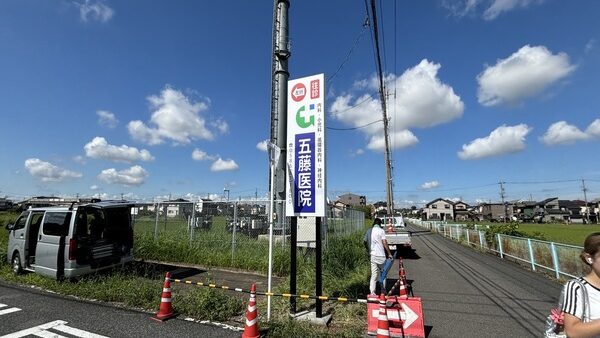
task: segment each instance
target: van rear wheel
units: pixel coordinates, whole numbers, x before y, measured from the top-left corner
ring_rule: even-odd
[[[15,252],[12,259],[12,267],[13,273],[17,275],[22,273],[23,270],[22,269],[20,258],[20,256],[18,252]]]

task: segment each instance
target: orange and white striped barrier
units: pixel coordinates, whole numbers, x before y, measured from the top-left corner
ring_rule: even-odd
[[[389,324],[386,311],[386,302],[385,295],[381,293],[379,300],[379,311],[377,329],[377,338],[385,338],[390,337]]]
[[[157,320],[162,321],[166,320],[175,316],[175,313],[172,307],[172,293],[170,285],[171,274],[167,271],[165,278],[163,289],[161,296],[161,301],[159,311],[153,319]]]
[[[260,336],[258,326],[258,317],[256,303],[256,285],[252,284],[250,291],[250,298],[247,309],[246,314],[246,321],[243,334],[242,333],[242,338],[257,338]]]

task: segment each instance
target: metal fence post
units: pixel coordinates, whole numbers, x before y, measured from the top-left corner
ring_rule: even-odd
[[[192,202],[192,219],[190,225],[190,234],[189,232],[190,238],[190,245],[192,244],[196,225],[196,221],[195,210],[196,203],[194,202]]]
[[[497,235],[498,245],[500,256],[502,259],[503,257],[503,251],[501,238],[501,234],[498,233]]]
[[[231,242],[232,249],[232,253],[231,251],[232,257],[232,266],[234,262],[235,251],[236,239],[236,235],[237,221],[238,223],[237,216],[237,202],[234,202],[233,206],[234,206],[233,226],[232,237],[232,244]],[[251,224],[248,224],[247,226],[249,230],[250,228]]]
[[[469,230],[467,227],[466,232],[467,243],[470,247],[470,235]]]
[[[558,257],[556,252],[555,243],[551,241],[551,245],[552,257],[555,271],[556,279],[558,279],[560,278],[560,274],[559,269],[560,269],[559,264]]]
[[[154,236],[154,240],[156,241],[158,234],[158,227],[159,213],[159,209],[160,205],[158,202],[155,206],[155,219]]]
[[[478,231],[479,240],[480,244],[480,248],[484,248],[484,238],[483,233],[482,231]]]
[[[535,264],[534,257],[531,240],[530,238],[527,239],[528,243],[529,253],[531,263],[531,267],[533,271],[537,271],[536,270]]]

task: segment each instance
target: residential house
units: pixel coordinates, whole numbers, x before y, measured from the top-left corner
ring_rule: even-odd
[[[6,198],[0,198],[0,210],[7,210],[11,208],[12,208],[13,204],[12,200],[10,200]]]
[[[569,216],[568,223],[575,223],[582,224],[586,222],[585,219],[586,202],[579,200],[559,200],[559,204],[560,210],[569,212]]]
[[[436,220],[445,221],[454,220],[454,209],[453,202],[442,198],[438,198],[426,204],[423,209],[422,218],[424,220]]]
[[[543,210],[538,206],[538,202],[532,201],[518,201],[513,204],[513,214],[519,221],[524,222],[533,222],[536,216],[538,216]]]
[[[570,211],[564,208],[562,210],[559,203],[558,197],[552,197],[554,198],[549,198],[538,203],[538,207],[540,212],[538,217],[536,220],[549,223],[556,222],[570,222]]]
[[[337,200],[347,205],[354,206],[365,206],[366,204],[366,196],[361,196],[350,193],[340,195]]]
[[[469,205],[462,201],[456,201],[458,202],[453,202],[454,220],[457,221],[466,221],[472,219],[472,215],[473,215],[471,211],[469,211]]]
[[[477,210],[478,216],[478,220],[483,221],[492,221],[490,222],[499,221],[510,220],[513,216],[513,208],[507,203],[483,203],[478,205]]]
[[[597,198],[588,203],[590,224],[591,223],[593,223],[600,224],[600,198]]]

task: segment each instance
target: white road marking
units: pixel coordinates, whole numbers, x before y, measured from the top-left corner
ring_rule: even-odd
[[[45,338],[68,338],[66,337],[49,331],[43,330],[44,331],[40,331],[33,334],[34,335],[38,337]]]
[[[0,310],[0,316],[3,315],[19,311],[21,311],[21,309],[19,308],[6,308],[8,309]],[[6,304],[0,304],[0,308],[3,308],[7,306]]]
[[[0,338],[20,338],[25,337],[30,335],[34,335],[39,337],[46,338],[52,337],[55,338],[67,338],[63,336],[52,332],[47,330],[53,329],[54,330],[63,332],[76,337],[85,338],[110,338],[105,336],[104,336],[78,329],[67,326],[67,321],[58,320],[44,324],[43,324],[27,329],[22,330],[14,333],[2,336]]]

